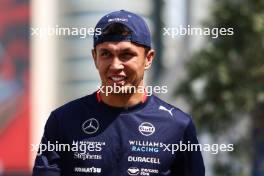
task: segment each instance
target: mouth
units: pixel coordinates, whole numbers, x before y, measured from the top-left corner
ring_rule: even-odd
[[[116,75],[114,76],[112,76],[108,77],[110,81],[118,85],[124,85],[127,78],[126,76]]]

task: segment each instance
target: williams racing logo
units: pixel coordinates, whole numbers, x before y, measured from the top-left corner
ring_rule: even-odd
[[[159,142],[143,141],[133,140],[129,140],[129,144],[132,152],[136,152],[149,153],[157,153],[162,149],[163,145],[163,143]]]

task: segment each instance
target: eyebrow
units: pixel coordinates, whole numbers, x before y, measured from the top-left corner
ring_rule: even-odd
[[[130,48],[126,48],[121,50],[123,51],[121,52],[136,52],[134,51]]]
[[[98,52],[110,51],[108,49],[102,48],[98,50],[100,51]]]
[[[125,48],[120,51],[122,52],[131,52],[136,53],[136,51],[135,51],[130,48]],[[106,52],[111,52],[111,50],[110,49],[102,48],[98,50],[100,51],[98,52],[103,52],[108,51]]]

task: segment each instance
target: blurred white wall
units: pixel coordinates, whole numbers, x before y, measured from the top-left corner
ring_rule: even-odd
[[[31,81],[30,86],[31,90],[30,93],[31,101],[30,108],[31,118],[30,122],[31,130],[31,144],[39,144],[44,130],[44,125],[52,109],[54,109],[56,105],[57,92],[58,84],[58,64],[57,54],[58,56],[57,43],[56,38],[52,37],[40,36],[31,36],[30,42],[30,49],[31,47],[30,56],[31,60],[30,73]],[[31,2],[31,27],[35,28],[51,26],[55,25],[57,22],[57,11],[58,7],[56,1],[52,0],[35,0]],[[36,152],[30,152],[30,162],[32,166],[36,156]]]

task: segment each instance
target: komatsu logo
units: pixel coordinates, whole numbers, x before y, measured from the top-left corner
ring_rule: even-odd
[[[155,128],[151,123],[147,122],[144,122],[140,124],[138,128],[140,133],[145,136],[149,136],[153,134],[155,132]]]

